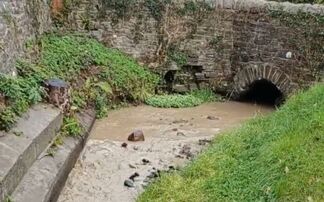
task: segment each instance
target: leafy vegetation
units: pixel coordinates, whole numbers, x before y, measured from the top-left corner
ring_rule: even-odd
[[[27,110],[29,106],[42,100],[44,96],[44,91],[42,87],[44,81],[48,79],[58,78],[69,82],[72,87],[72,104],[74,108],[81,109],[93,104],[96,109],[98,118],[106,115],[110,104],[114,101],[125,101],[138,102],[143,101],[153,93],[158,82],[158,77],[142,67],[135,60],[131,59],[116,49],[109,49],[95,40],[87,37],[70,35],[64,36],[54,35],[53,34],[42,37],[38,43],[40,56],[37,62],[20,61],[17,66],[18,72],[17,78],[6,76],[0,76],[0,89],[5,101],[1,103],[0,120],[0,130],[9,130],[14,124],[17,117]]]
[[[19,77],[15,78],[11,76],[0,75],[0,90],[2,99],[1,103],[0,112],[0,129],[8,131],[15,123],[16,117],[19,116],[28,109],[29,105],[31,105],[42,100],[43,91],[42,89],[35,80],[28,78],[24,79]]]
[[[183,94],[163,95],[156,95],[147,99],[146,99],[145,103],[152,106],[156,107],[167,108],[179,108],[192,107],[197,106],[205,102],[210,102],[218,100],[216,96],[212,91],[207,89],[202,89],[204,90],[199,90],[193,91],[187,94],[181,95]]]
[[[145,4],[144,4],[148,9],[153,17],[159,22],[161,21],[163,16],[163,12],[165,12],[166,6],[169,4],[171,4],[171,0],[145,0]]]
[[[80,135],[82,131],[82,128],[78,120],[73,116],[66,116],[68,117],[64,117],[63,121],[63,125],[60,132],[61,134],[61,135],[65,136],[76,137]]]
[[[138,201],[260,201],[324,201],[324,134],[324,84],[319,84],[306,92],[302,92],[290,98],[286,104],[276,112],[267,117],[260,117],[250,121],[241,127],[229,133],[218,136],[210,147],[200,155],[188,166],[184,170],[171,174],[164,174],[160,180],[153,184],[139,197]]]
[[[175,46],[171,46],[168,50],[167,52],[168,58],[168,59],[174,61],[179,67],[183,67],[182,66],[187,64],[188,62],[188,54],[185,53],[185,52],[178,50]]]
[[[198,19],[202,17],[201,15],[204,15],[203,13],[208,13],[208,12],[213,10],[213,8],[210,2],[206,1],[207,0],[199,1],[190,0],[185,2],[184,1],[184,5],[178,12],[179,14],[183,16],[184,15],[200,15],[200,16],[201,17],[195,16],[199,18],[196,19]]]

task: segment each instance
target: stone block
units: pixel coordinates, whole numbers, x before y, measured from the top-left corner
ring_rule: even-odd
[[[183,85],[177,84],[173,86],[173,91],[177,93],[185,93],[189,91],[190,89],[185,85]]]

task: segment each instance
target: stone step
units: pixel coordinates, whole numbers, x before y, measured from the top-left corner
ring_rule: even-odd
[[[48,145],[62,125],[62,119],[63,117],[59,110],[43,104],[39,104],[34,106],[18,120],[16,125],[10,132],[6,133],[1,132],[0,143],[0,201],[4,201],[15,189],[28,170],[33,164]]]
[[[52,202],[56,201],[63,187],[70,172],[74,166],[85,144],[95,120],[95,112],[91,111],[88,111],[80,114],[79,118],[84,129],[83,132],[82,138],[76,138],[68,137],[64,138],[64,144],[58,147],[53,157],[46,156],[46,151],[42,154],[43,158],[38,159],[32,166],[26,174],[10,198],[15,202]]]

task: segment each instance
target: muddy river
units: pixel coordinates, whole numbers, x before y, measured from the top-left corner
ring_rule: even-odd
[[[126,202],[131,202],[136,200],[136,198],[156,175],[161,171],[167,171],[183,167],[189,161],[208,145],[209,140],[222,131],[227,130],[238,126],[246,120],[256,116],[261,116],[273,112],[273,108],[251,104],[234,102],[225,102],[221,103],[208,103],[194,108],[174,109],[165,109],[155,108],[148,106],[141,106],[125,108],[110,112],[108,118],[97,121],[91,133],[90,138],[75,167],[68,178],[66,185],[59,199],[60,202],[117,202],[121,201]],[[136,143],[127,142],[127,138],[130,133],[136,129],[143,130],[145,137],[145,141]],[[127,148],[121,147],[122,143],[127,143]],[[130,176],[136,176],[133,180],[129,181]],[[128,180],[128,186],[124,186],[125,180]]]

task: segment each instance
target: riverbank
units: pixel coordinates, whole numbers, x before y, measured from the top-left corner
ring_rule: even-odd
[[[138,201],[266,201],[324,201],[324,188],[324,143],[323,138],[324,124],[324,84],[319,84],[306,92],[300,93],[290,98],[288,102],[276,112],[267,117],[256,118],[238,129],[218,137],[214,141],[214,143],[193,162],[183,170],[172,174],[165,174],[139,197]]]
[[[208,103],[194,108],[172,109],[164,109],[141,105],[143,106],[125,108],[110,112],[108,118],[97,121],[91,134],[90,139],[85,148],[77,164],[72,172],[60,197],[59,201],[63,202],[84,201],[121,201],[125,202],[130,201],[135,201],[137,197],[144,189],[148,184],[149,178],[161,171],[167,171],[182,168],[204,148],[208,145],[211,139],[220,132],[237,126],[246,120],[255,116],[272,112],[273,108],[267,108],[251,104],[232,102],[217,102],[215,103]],[[128,134],[135,129],[143,129],[146,140],[140,143],[133,143],[127,142],[127,148],[121,147],[122,143],[126,142]],[[140,175],[134,179],[134,187],[125,187],[123,182],[136,172]],[[143,162],[143,158],[150,162]]]

